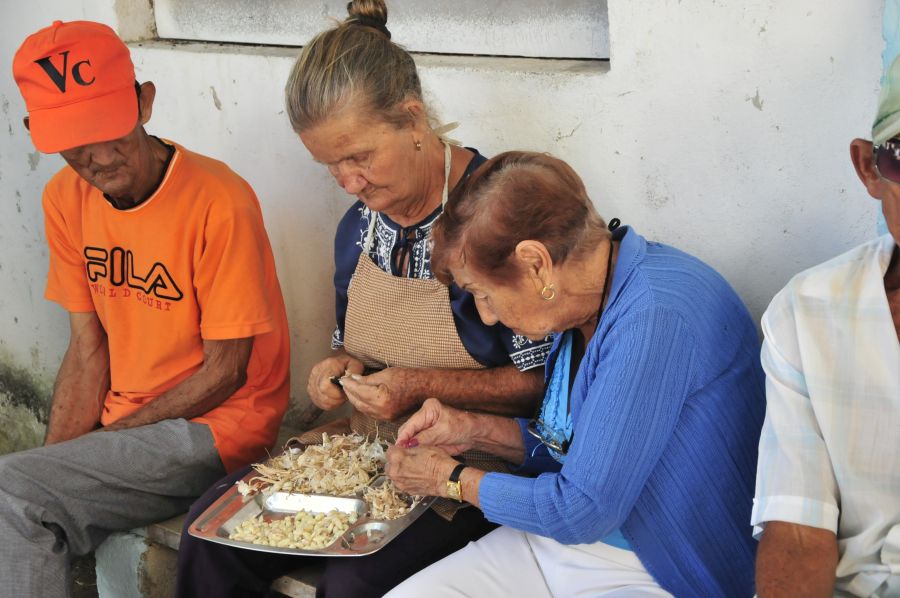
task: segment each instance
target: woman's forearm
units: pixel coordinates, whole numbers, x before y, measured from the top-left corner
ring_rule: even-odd
[[[460,473],[461,492],[462,500],[478,508],[481,508],[479,497],[478,495],[481,481],[485,475],[484,471],[474,468],[468,467]]]
[[[519,426],[516,420],[506,417],[480,413],[468,413],[470,430],[469,435],[473,444],[472,448],[498,456],[512,463],[519,465],[524,461],[524,444]]]

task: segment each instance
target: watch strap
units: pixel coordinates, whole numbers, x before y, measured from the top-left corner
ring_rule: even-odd
[[[452,471],[449,477],[448,481],[454,483],[458,482],[462,471],[467,467],[464,463],[459,463]]]

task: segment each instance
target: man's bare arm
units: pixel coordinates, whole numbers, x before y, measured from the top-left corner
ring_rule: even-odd
[[[70,329],[70,340],[55,381],[50,415],[44,444],[48,445],[76,438],[93,430],[99,422],[103,403],[110,385],[110,366],[107,336],[95,312],[69,313]]]
[[[530,416],[542,397],[543,383],[543,371],[540,367],[522,373],[513,364],[495,368],[475,370],[471,369],[454,370],[448,369],[408,368],[392,367],[367,376],[354,376],[343,380],[343,390],[356,408],[380,420],[389,421],[416,410],[427,398],[436,397],[443,403],[457,408],[475,410],[510,416]]]
[[[771,521],[766,524],[757,552],[756,579],[758,598],[832,597],[838,560],[838,548],[835,534],[828,530],[779,521]]]
[[[516,416],[533,416],[535,404],[543,397],[543,367],[521,372],[512,364],[503,367],[480,370],[427,370],[422,377],[425,388],[421,394],[425,397],[440,397],[444,403],[458,408],[482,411],[501,415]]]
[[[203,415],[226,400],[246,383],[248,365],[253,345],[253,336],[249,338],[222,340],[207,340],[203,341],[204,353],[204,362],[200,369],[180,383],[133,413],[103,428],[107,430],[117,430],[155,423],[163,420],[181,418],[189,419]]]

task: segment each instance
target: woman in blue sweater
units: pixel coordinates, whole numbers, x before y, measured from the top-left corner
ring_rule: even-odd
[[[759,434],[764,415],[764,377],[759,363],[757,331],[747,311],[727,282],[710,267],[673,247],[647,241],[630,227],[608,227],[595,211],[580,179],[567,164],[544,154],[509,152],[488,161],[453,195],[433,230],[432,271],[471,293],[486,325],[501,322],[529,340],[557,334],[547,367],[545,401],[533,420],[519,420],[451,408],[432,398],[403,426],[389,455],[388,472],[398,487],[410,493],[451,497],[479,507],[489,520],[504,526],[412,577],[389,596],[590,596],[601,595],[752,596],[755,546],[749,526]],[[456,461],[452,456],[471,448],[492,452],[520,466],[516,475],[484,472]]]

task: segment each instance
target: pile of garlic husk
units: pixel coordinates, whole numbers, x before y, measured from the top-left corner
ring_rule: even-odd
[[[359,493],[377,476],[383,472],[387,443],[377,438],[371,441],[359,434],[337,435],[323,434],[322,444],[310,445],[303,450],[288,450],[264,463],[252,465],[258,474],[247,481],[238,481],[238,491],[245,496],[261,491],[272,492],[286,492],[340,496],[353,496]],[[292,438],[286,446],[291,446]]]
[[[412,497],[397,490],[392,481],[388,480],[376,487],[367,486],[363,492],[363,498],[369,506],[369,517],[377,520],[392,520],[405,516],[418,502],[420,497]]]

